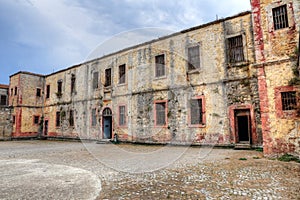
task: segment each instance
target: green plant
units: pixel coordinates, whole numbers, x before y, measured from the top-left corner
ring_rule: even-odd
[[[260,159],[260,157],[254,156],[253,159]]]
[[[246,158],[242,157],[244,158],[239,158],[239,160],[247,160],[247,158]]]
[[[280,161],[287,162],[294,161],[300,163],[300,158],[297,157],[289,154],[285,154],[281,156],[277,159]]]

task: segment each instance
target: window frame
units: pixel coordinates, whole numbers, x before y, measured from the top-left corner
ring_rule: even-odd
[[[155,72],[155,78],[162,78],[166,77],[166,54],[164,53],[160,54],[159,54],[154,57],[155,68],[154,72],[155,70],[154,74]],[[159,63],[158,60],[161,57],[163,57],[163,63]],[[158,68],[163,68],[161,69],[159,70],[164,72],[162,73],[164,74],[158,74]]]
[[[92,85],[94,90],[99,88],[99,73],[100,72],[97,71],[93,72],[93,85]]]
[[[57,94],[62,95],[62,93],[63,81],[62,80],[58,80],[57,83]]]
[[[74,127],[75,123],[74,116],[74,110],[71,109],[69,112],[69,125],[70,127]]]
[[[166,100],[157,100],[155,101],[154,102],[154,127],[167,127],[168,125],[168,101]],[[157,121],[158,121],[157,118],[157,110],[156,105],[159,104],[165,104],[165,124],[158,124]]]
[[[51,88],[49,83],[47,86],[46,84],[46,99],[49,99],[50,97],[50,92]]]
[[[38,125],[39,125],[40,120],[40,116],[38,115],[34,115],[33,118],[33,125],[37,126]],[[36,120],[37,118],[37,122],[36,124]]]
[[[36,97],[41,97],[42,96],[42,92],[41,88],[36,88]]]
[[[272,13],[273,27],[275,31],[287,28],[289,28],[289,18],[287,4],[282,4],[284,5],[275,6],[277,7],[272,8]],[[284,13],[279,15],[274,15],[278,13],[274,13],[276,12],[280,12],[280,9],[283,8],[281,11],[284,11]]]
[[[104,86],[107,87],[111,87],[112,85],[112,68],[109,68],[105,69],[105,81]],[[109,75],[108,73],[109,71]]]
[[[71,74],[71,95],[74,94],[75,94],[76,90],[76,78],[75,74]]]
[[[188,102],[189,105],[188,106],[189,110],[188,115],[188,119],[189,127],[202,128],[206,126],[206,111],[205,104],[206,106],[205,97],[206,96],[202,95],[200,96],[196,96],[190,99]],[[191,100],[201,100],[202,104],[202,123],[198,124],[192,124],[192,115]]]
[[[15,87],[14,94],[14,96],[17,96],[18,92],[18,87]]]
[[[292,119],[297,117],[297,111],[298,109],[287,110],[283,110],[282,99],[282,93],[287,92],[296,92],[296,106],[299,107],[299,92],[297,88],[293,86],[281,86],[275,88],[275,105],[276,115],[278,118],[287,119]]]
[[[127,106],[124,104],[119,104],[118,107],[118,123],[119,127],[127,127]],[[119,123],[121,122],[121,112],[120,108],[123,107],[124,107],[124,115],[123,113],[124,117],[123,115],[124,119],[124,123],[123,124]]]
[[[60,127],[61,125],[61,112],[60,111],[56,111],[56,121],[55,125],[56,127]]]
[[[8,100],[8,96],[6,95],[0,95],[0,104],[1,106],[5,106],[9,103],[7,102]],[[5,103],[3,98],[3,96],[5,99]],[[3,103],[4,101],[4,105]]]
[[[91,125],[92,127],[96,127],[97,125],[97,109],[96,108],[92,108],[91,113]]]

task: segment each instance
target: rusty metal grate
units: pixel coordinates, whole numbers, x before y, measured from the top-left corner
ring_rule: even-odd
[[[296,97],[296,92],[282,92],[281,94],[282,106],[282,110],[293,110],[295,109],[297,104]]]
[[[229,61],[230,63],[234,63],[241,62],[245,61],[244,57],[243,46],[243,39],[242,35],[241,35],[229,38],[228,39],[228,45]]]
[[[278,7],[272,9],[273,16],[274,28],[276,30],[288,27],[288,23],[287,6],[285,5]]]

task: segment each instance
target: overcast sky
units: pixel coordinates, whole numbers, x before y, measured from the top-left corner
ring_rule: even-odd
[[[175,32],[215,20],[217,15],[219,18],[231,16],[250,9],[250,0],[0,0],[0,83],[9,84],[9,75],[21,71],[28,71],[36,73],[47,74],[85,61],[92,51],[98,46],[105,41],[110,41],[111,37],[134,29],[143,30],[143,28],[154,27],[157,32],[149,34],[141,32],[147,38],[155,38],[166,32],[158,30],[167,30]]]

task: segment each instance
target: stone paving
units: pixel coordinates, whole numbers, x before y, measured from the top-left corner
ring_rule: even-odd
[[[96,142],[83,142],[35,141],[0,142],[0,167],[1,171],[0,180],[0,199],[140,199],[300,199],[300,164],[293,162],[287,163],[263,158],[262,152],[241,150],[170,146],[155,146],[124,144],[115,145],[111,144],[96,144]]]

